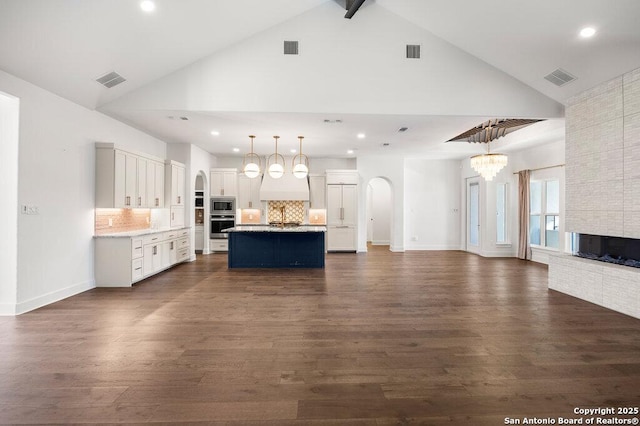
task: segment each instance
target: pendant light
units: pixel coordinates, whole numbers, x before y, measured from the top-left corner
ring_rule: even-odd
[[[298,136],[299,142],[299,154],[293,157],[292,162],[292,170],[295,177],[299,179],[302,179],[307,177],[309,170],[309,164],[308,157],[302,153],[302,141],[304,138],[304,136]],[[297,164],[295,163],[297,159]]]
[[[250,141],[250,153],[245,155],[243,159],[243,171],[245,175],[249,178],[256,178],[260,173],[260,168],[261,162],[259,156],[253,152],[253,144],[255,136],[253,135],[249,135]]]
[[[275,179],[278,179],[282,177],[284,173],[284,168],[285,160],[283,156],[279,154],[277,149],[279,136],[274,136],[275,142],[275,153],[269,156],[267,160],[268,172],[271,177]],[[281,159],[282,164],[279,163]]]

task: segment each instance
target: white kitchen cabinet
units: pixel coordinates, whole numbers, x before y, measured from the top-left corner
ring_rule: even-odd
[[[96,287],[129,287],[134,283],[173,266],[178,263],[189,260],[190,256],[190,244],[189,229],[181,229],[163,232],[152,232],[143,236],[130,237],[124,236],[98,236],[95,240],[95,271]]]
[[[138,156],[137,161],[137,186],[135,203],[135,207],[140,208],[144,208],[148,207],[148,193],[147,170],[149,161],[146,159]]]
[[[151,186],[149,182],[149,168],[151,163],[164,161],[144,154],[137,154],[123,150],[110,143],[96,143],[96,158],[95,207],[100,208],[128,208],[151,207],[164,207],[164,205],[155,206],[149,203]]]
[[[235,197],[238,195],[237,184],[238,174],[236,169],[211,169],[210,173],[211,177],[210,196],[224,196]]]
[[[105,205],[98,206],[101,207],[130,208],[134,207],[137,185],[137,156],[118,150],[112,150],[105,154],[109,157],[113,154],[114,162],[114,166],[113,179],[103,182],[107,185],[113,184],[113,199],[110,206],[108,200]],[[96,194],[96,201],[98,201],[98,194]]]
[[[164,207],[164,197],[165,187],[164,183],[165,179],[165,168],[164,163],[148,160],[146,168],[146,177],[147,207],[152,208],[160,208]]]
[[[184,164],[172,160],[168,160],[166,164],[166,179],[165,183],[166,187],[165,200],[168,206],[185,206],[185,182],[186,168]]]
[[[146,244],[143,250],[144,254],[143,259],[143,273],[145,277],[152,275],[162,269],[162,243]]]
[[[174,228],[181,227],[185,225],[185,210],[184,206],[170,206],[170,227]]]
[[[327,171],[326,201],[327,215],[327,251],[357,251],[357,223],[358,189],[357,180],[357,172],[346,171],[342,171],[335,176],[331,176]]]
[[[196,251],[203,251],[204,249],[204,225],[195,225],[195,236],[194,247]]]
[[[309,175],[309,208],[316,209],[326,209],[326,183],[325,176],[321,175]]]
[[[327,225],[354,226],[357,224],[357,185],[327,185]]]
[[[238,174],[238,187],[237,208],[244,209],[261,209],[260,192],[260,187],[262,179],[262,175],[255,178],[249,178],[244,175],[244,173]]]

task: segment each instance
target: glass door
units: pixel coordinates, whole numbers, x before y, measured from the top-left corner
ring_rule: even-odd
[[[467,180],[467,247],[467,251],[475,253],[479,253],[480,251],[481,231],[480,222],[480,187],[478,178],[472,178]]]

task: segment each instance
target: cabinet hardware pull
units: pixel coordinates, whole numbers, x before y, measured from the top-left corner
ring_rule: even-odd
[[[221,195],[224,196],[224,188],[222,188],[221,191]]]
[[[125,205],[129,206],[130,204],[130,198],[131,198],[130,196],[126,196],[125,199]]]
[[[138,206],[141,206],[141,197],[138,197]]]
[[[155,200],[155,206],[158,207],[159,205],[159,198],[156,197]]]
[[[177,203],[180,204],[181,202],[181,196],[178,196],[177,199]]]

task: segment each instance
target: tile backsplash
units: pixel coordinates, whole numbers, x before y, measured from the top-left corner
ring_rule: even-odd
[[[95,234],[98,235],[139,230],[150,228],[151,216],[150,209],[95,209]]]
[[[304,203],[303,201],[292,201],[268,201],[268,222],[280,222],[282,219],[281,208],[285,207],[285,222],[292,222],[303,223],[305,214]]]

